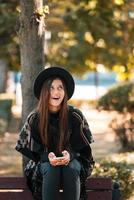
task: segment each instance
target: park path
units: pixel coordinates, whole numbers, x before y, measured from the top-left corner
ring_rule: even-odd
[[[99,160],[105,158],[105,157],[113,154],[118,152],[119,151],[121,147],[119,142],[116,137],[114,132],[113,131],[109,126],[109,124],[116,114],[116,112],[99,111],[95,109],[91,108],[89,108],[85,106],[85,107],[82,108],[82,110],[87,120],[91,131],[94,139],[94,143],[91,144],[95,160]]]
[[[107,126],[114,115],[114,113],[111,113],[103,111],[99,112],[95,109],[87,107],[88,106],[83,106],[81,109],[83,112],[88,122],[95,141],[95,142],[91,144],[92,149],[95,160],[99,160],[104,158],[105,156],[110,155],[117,152],[118,151],[120,147],[119,143],[115,140],[115,136],[111,129]],[[5,133],[4,137],[0,138],[0,176],[21,176],[22,174],[22,168],[21,166],[22,162],[22,158],[20,154],[14,149],[16,142],[18,138],[18,134],[20,126],[20,116],[16,115],[11,121],[8,131],[8,132]]]

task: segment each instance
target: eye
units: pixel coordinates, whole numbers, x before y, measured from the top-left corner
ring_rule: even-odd
[[[62,85],[61,84],[58,88],[58,90],[63,90],[64,89]]]
[[[55,88],[52,86],[51,85],[50,90],[53,90]]]

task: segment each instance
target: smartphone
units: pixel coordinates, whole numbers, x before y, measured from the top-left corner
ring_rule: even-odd
[[[56,160],[63,160],[63,157],[55,157],[57,158],[53,158]]]

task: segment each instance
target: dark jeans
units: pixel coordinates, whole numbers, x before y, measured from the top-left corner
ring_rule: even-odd
[[[42,200],[58,200],[59,198],[59,189],[62,188],[63,190],[63,199],[66,200],[79,200],[80,196],[80,174],[81,166],[79,162],[75,159],[74,159],[66,166],[53,166],[48,162],[42,163],[41,166],[41,172],[43,176],[42,195]]]

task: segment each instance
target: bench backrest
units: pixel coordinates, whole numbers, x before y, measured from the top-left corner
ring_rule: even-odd
[[[86,183],[86,187],[88,195],[88,199],[91,200],[112,200],[112,179],[110,178],[89,178]]]

